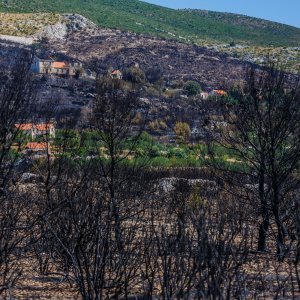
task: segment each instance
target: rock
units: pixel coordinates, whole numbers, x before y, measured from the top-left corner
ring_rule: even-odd
[[[87,28],[92,29],[97,29],[97,25],[88,19],[81,15],[77,14],[64,14],[63,17],[64,21],[67,25],[69,31],[74,31],[83,30]]]
[[[36,174],[30,173],[23,173],[20,179],[20,182],[23,183],[33,183],[42,182],[42,177]]]
[[[208,190],[209,191],[216,191],[217,189],[217,185],[215,181],[206,180],[202,179],[188,179],[172,177],[170,178],[163,178],[158,181],[157,186],[156,185],[157,189],[158,190],[164,193],[169,193],[175,190],[175,187],[177,183],[181,181],[185,181],[190,186],[198,185]]]
[[[37,34],[37,37],[46,37],[49,39],[63,39],[67,37],[68,31],[67,25],[64,23],[60,23],[60,22],[53,25],[49,25],[43,28],[43,30]]]
[[[18,172],[20,173],[25,172],[31,168],[33,164],[31,160],[28,158],[24,158],[19,160],[14,164],[14,169]]]
[[[63,14],[60,21],[53,25],[49,25],[44,27],[39,33],[34,36],[38,38],[45,37],[49,39],[56,39],[60,40],[64,39],[71,33],[75,31],[78,31],[83,30],[87,28],[92,29],[96,29],[97,27],[93,22],[82,16],[78,14]]]

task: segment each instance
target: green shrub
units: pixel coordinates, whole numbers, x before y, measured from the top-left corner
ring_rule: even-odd
[[[176,123],[173,130],[174,130],[175,133],[178,141],[181,142],[188,142],[189,138],[190,138],[191,132],[189,124],[188,124],[184,122],[176,122]]]
[[[184,88],[184,89],[189,96],[190,94],[190,96],[199,94],[201,92],[201,88],[199,84],[200,83],[198,83],[194,81],[189,81],[185,83]]]

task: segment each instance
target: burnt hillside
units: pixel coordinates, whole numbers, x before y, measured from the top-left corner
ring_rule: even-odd
[[[144,70],[157,67],[161,68],[165,77],[172,79],[195,79],[205,86],[209,86],[213,88],[217,88],[230,85],[242,79],[244,75],[245,67],[250,64],[224,54],[193,45],[189,45],[175,41],[153,38],[117,30],[105,29],[89,30],[72,33],[65,41],[53,41],[49,42],[47,47],[48,51],[59,52],[64,52],[69,56],[86,63],[86,66],[95,67],[95,61],[100,61],[102,65],[115,68],[124,69],[134,64],[138,64]]]

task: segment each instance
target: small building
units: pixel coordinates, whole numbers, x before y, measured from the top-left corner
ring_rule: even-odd
[[[119,70],[113,70],[110,75],[111,75],[111,78],[116,79],[117,79],[121,80],[123,76],[121,71]]]
[[[82,75],[86,76],[85,75],[85,69],[84,71],[83,66],[81,62],[72,62],[70,63],[69,64],[69,75],[72,76],[76,76],[77,74]]]
[[[28,123],[24,123],[22,124],[15,124],[15,128],[16,128],[26,134],[31,136],[32,140],[33,139],[39,136],[47,136],[53,138],[55,137],[55,127],[53,123],[44,123],[38,124]]]
[[[38,124],[34,125],[34,134],[37,136],[42,136],[46,135],[52,138],[56,137],[55,136],[55,127],[53,123],[41,123],[43,124]]]
[[[45,142],[30,142],[26,144],[26,150],[27,154],[43,155],[50,154],[51,152],[50,146],[49,143]]]
[[[202,99],[207,100],[209,96],[209,93],[207,92],[201,92],[200,95]]]

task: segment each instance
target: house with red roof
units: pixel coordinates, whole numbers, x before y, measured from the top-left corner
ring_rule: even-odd
[[[54,138],[55,136],[55,127],[53,123],[42,123],[38,124],[28,123],[23,123],[19,124],[15,124],[15,128],[20,131],[26,134],[31,136],[32,140],[33,139],[39,136],[43,136],[51,138]]]
[[[111,78],[115,79],[119,79],[121,80],[123,76],[121,71],[119,70],[113,70],[110,75],[111,77]]]
[[[26,144],[26,150],[27,154],[33,154],[42,155],[49,154],[51,153],[50,144],[47,142],[30,142]]]
[[[35,57],[31,66],[31,70],[35,73],[42,74],[52,74],[62,76],[74,76],[81,73],[85,73],[83,71],[82,63],[78,62],[56,61],[50,57],[47,59],[41,59],[37,57]]]

